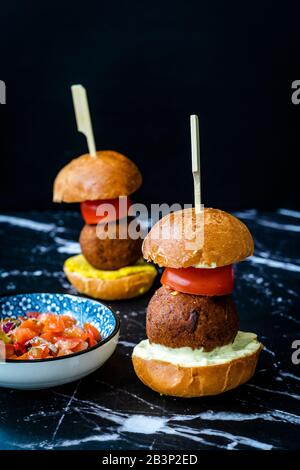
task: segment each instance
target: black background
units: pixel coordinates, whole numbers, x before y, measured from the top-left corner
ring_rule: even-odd
[[[196,113],[200,115],[203,197],[205,205],[231,209],[246,207],[269,209],[280,207],[298,208],[299,180],[297,169],[300,151],[300,107],[291,103],[291,82],[300,78],[299,44],[300,40],[300,9],[296,2],[248,1],[129,1],[99,1],[91,2],[56,2],[7,1],[1,3],[0,56],[0,79],[7,83],[7,105],[0,105],[1,210],[51,208],[52,184],[57,171],[72,158],[86,152],[85,136],[77,133],[69,85],[80,82],[87,87],[97,148],[119,150],[134,160],[143,172],[145,184],[136,197],[142,202],[170,202],[191,203],[193,198],[190,151],[189,114]]]

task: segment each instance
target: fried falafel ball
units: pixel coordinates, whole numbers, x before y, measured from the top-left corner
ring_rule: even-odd
[[[141,251],[142,241],[140,238],[135,240],[130,238],[128,234],[128,224],[123,221],[117,221],[115,230],[116,236],[115,238],[97,238],[97,225],[85,225],[80,234],[80,244],[82,252],[87,261],[94,267],[101,270],[115,270],[125,266],[134,264],[141,256]],[[126,238],[121,238],[122,230],[126,234]]]
[[[239,321],[237,311],[234,303],[229,296],[212,297],[186,294],[173,291],[167,287],[163,286],[155,292],[148,306],[147,315],[146,332],[150,342],[167,346],[172,348],[189,347],[195,349],[203,347],[205,351],[210,351],[219,346],[222,346],[233,342],[238,331],[239,325]]]

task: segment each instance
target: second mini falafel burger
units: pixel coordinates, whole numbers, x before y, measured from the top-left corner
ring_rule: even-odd
[[[82,85],[73,85],[71,89],[78,131],[86,135],[89,153],[74,159],[59,171],[54,183],[53,194],[53,202],[80,203],[82,215],[85,223],[80,235],[80,243],[82,254],[67,259],[64,264],[64,271],[68,279],[78,292],[98,299],[109,300],[127,299],[138,296],[148,291],[152,284],[157,273],[155,268],[146,264],[141,258],[141,238],[131,236],[130,224],[132,220],[128,215],[131,204],[129,196],[141,186],[142,177],[138,168],[129,158],[113,150],[96,151],[86,91]]]
[[[107,300],[113,300],[131,298],[145,293],[151,286],[156,275],[156,269],[141,260],[141,250],[142,242],[140,238],[132,239],[127,230],[131,220],[127,213],[131,204],[129,196],[141,186],[142,178],[137,166],[129,159],[118,152],[108,150],[96,152],[95,158],[87,154],[74,159],[59,172],[55,180],[53,198],[54,202],[80,203],[82,215],[85,223],[80,235],[80,243],[82,254],[71,257],[65,261],[64,271],[68,279],[77,291],[92,297]],[[99,237],[98,230],[103,226],[108,233],[110,228],[114,227],[114,236]],[[107,207],[114,210],[106,211]]]
[[[200,218],[194,209],[187,209],[170,214],[162,218],[152,229],[144,240],[143,249],[144,258],[165,268],[161,279],[162,287],[156,291],[148,306],[146,324],[147,339],[140,342],[134,349],[132,358],[135,372],[143,383],[161,394],[183,397],[194,397],[219,394],[243,384],[253,376],[262,346],[254,333],[239,331],[239,320],[236,307],[230,296],[233,290],[233,265],[253,254],[253,239],[248,229],[239,219],[219,209],[204,208]],[[186,234],[193,234],[195,239],[202,240],[200,244],[191,245],[192,238]]]

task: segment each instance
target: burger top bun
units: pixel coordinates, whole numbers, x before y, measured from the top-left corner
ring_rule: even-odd
[[[115,151],[107,150],[97,152],[96,157],[92,157],[88,154],[86,154],[74,159],[63,168],[58,174],[54,182],[53,199],[54,202],[82,202],[87,200],[110,199],[129,195],[136,191],[141,185],[142,181],[142,176],[137,167],[133,162],[123,155]]]
[[[194,207],[169,214],[156,223],[146,237],[143,244],[143,255],[146,260],[152,261],[160,266],[175,268],[183,268],[193,266],[207,268],[220,267],[238,262],[253,254],[254,246],[252,237],[247,227],[240,220],[226,212],[211,208],[205,208],[201,216],[196,215]],[[204,225],[204,233],[202,231]]]

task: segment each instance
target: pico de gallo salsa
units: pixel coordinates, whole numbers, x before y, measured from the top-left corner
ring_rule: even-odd
[[[68,315],[60,315],[52,313],[26,312],[26,316],[19,316],[15,318],[8,318],[0,320],[0,339],[5,345],[6,359],[24,360],[49,359],[63,356],[86,350],[101,341],[101,335],[97,328],[90,323],[85,323],[82,327],[77,324],[77,320]]]

